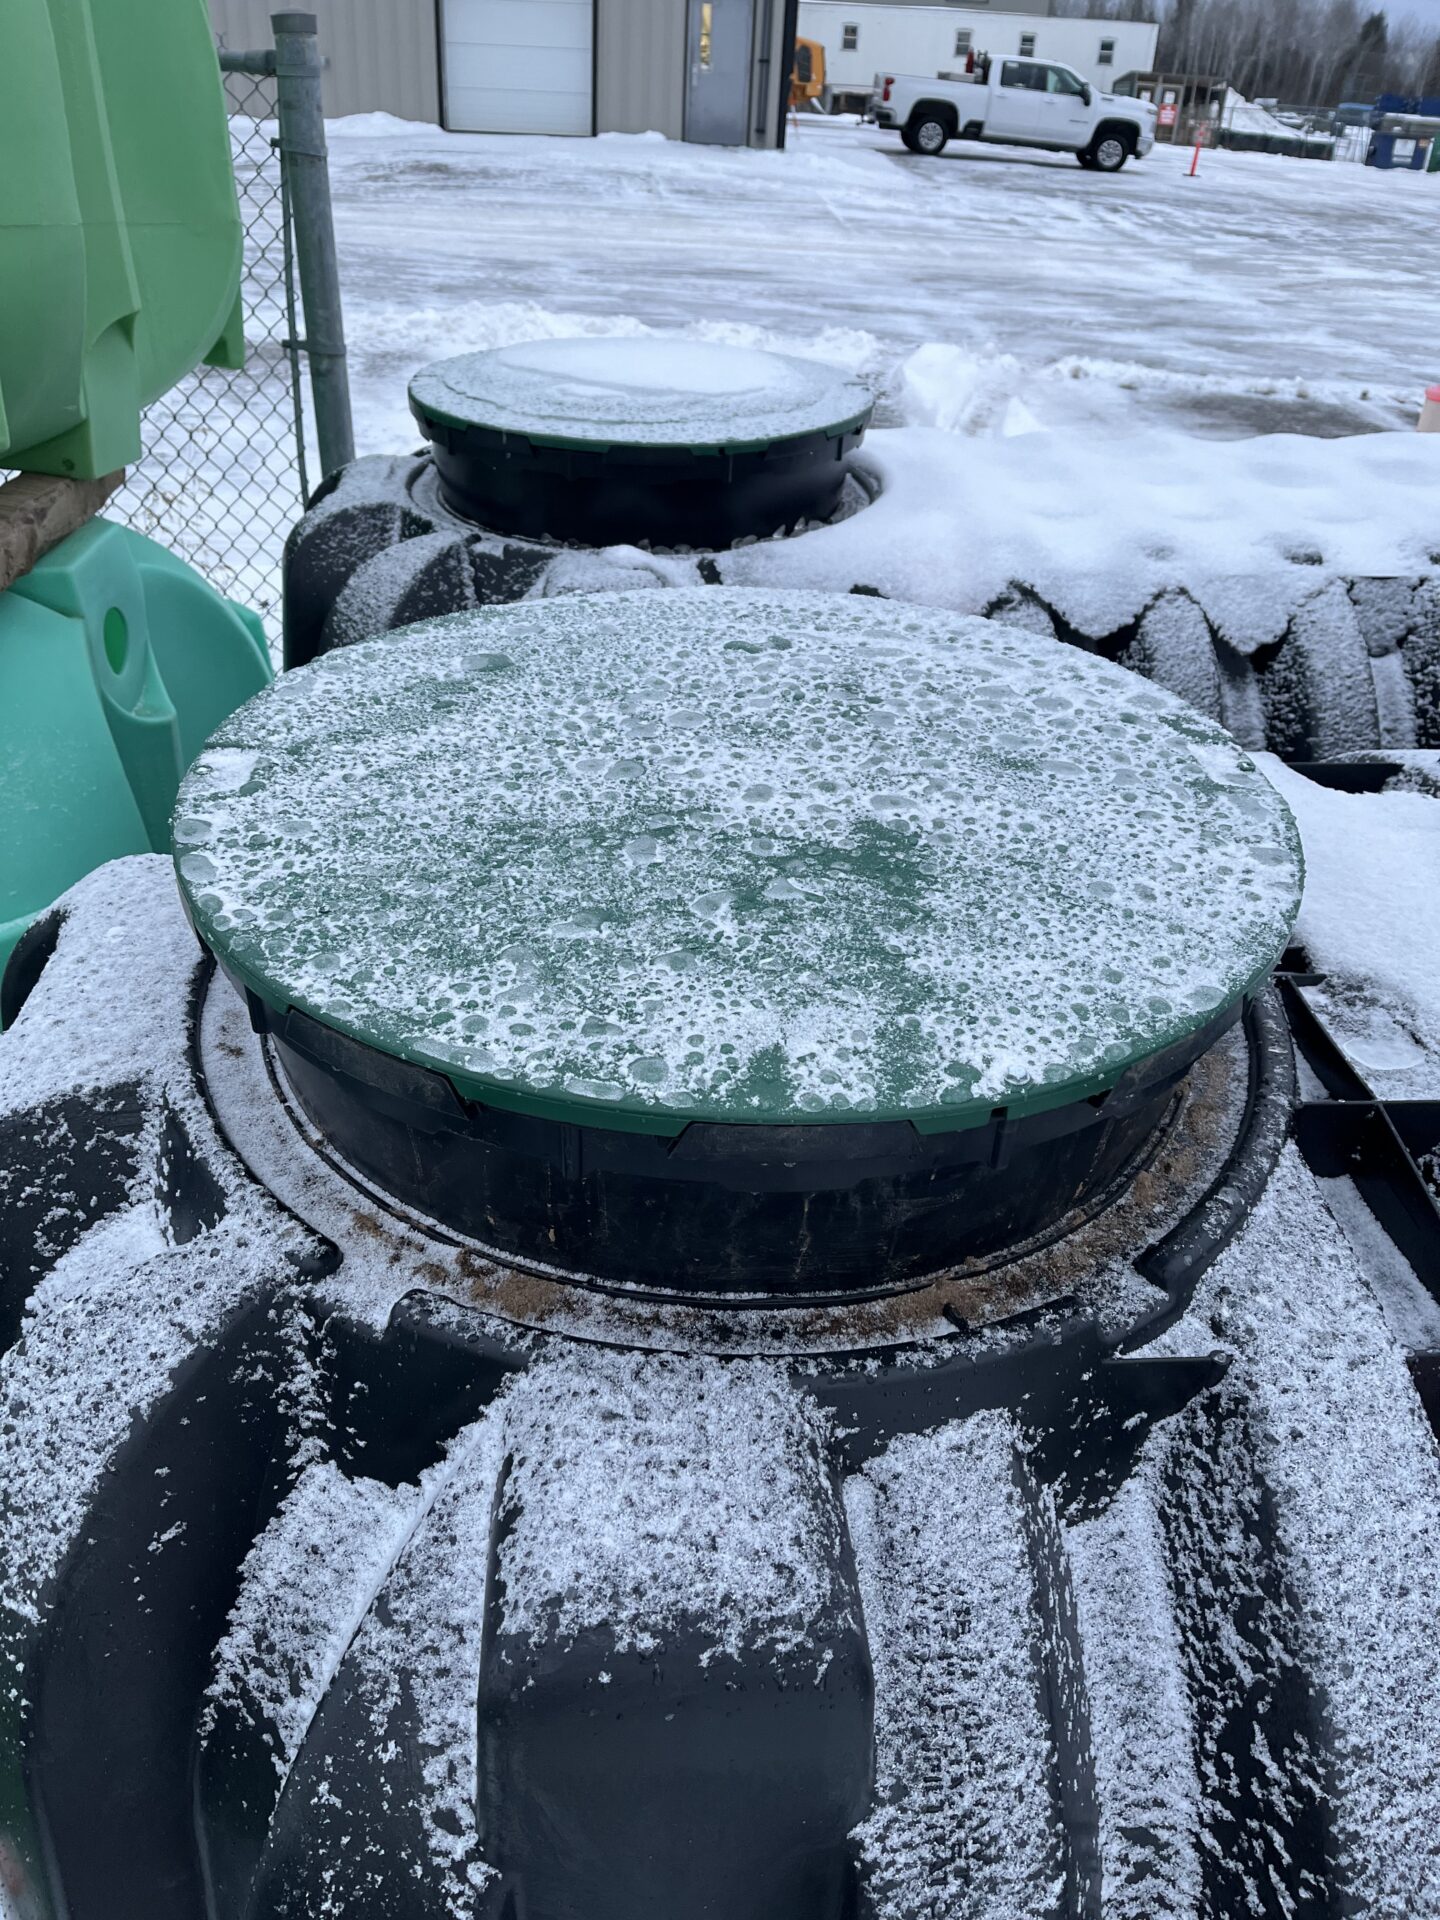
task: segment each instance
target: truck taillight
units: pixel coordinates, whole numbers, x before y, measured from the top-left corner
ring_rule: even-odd
[[[893,76],[886,76],[883,81],[882,94],[882,102],[888,103],[890,101],[892,89],[894,83]]]

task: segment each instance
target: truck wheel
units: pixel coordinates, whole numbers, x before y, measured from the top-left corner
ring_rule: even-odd
[[[1123,137],[1117,133],[1112,132],[1099,134],[1090,150],[1095,170],[1113,173],[1122,169],[1129,157],[1129,149]]]
[[[1092,152],[1087,149],[1076,153],[1076,158],[1080,166],[1087,170],[1097,170],[1097,162]]]
[[[944,149],[950,137],[950,130],[946,122],[935,114],[921,113],[912,119],[902,131],[902,141],[910,151],[930,157],[938,156]]]

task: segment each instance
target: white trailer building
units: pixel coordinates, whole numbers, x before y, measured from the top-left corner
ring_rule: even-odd
[[[962,69],[968,52],[1050,59],[1067,64],[1103,91],[1122,75],[1151,70],[1160,28],[1154,24],[1050,16],[1047,0],[1030,0],[1008,10],[963,3],[914,5],[887,0],[799,0],[798,34],[824,46],[828,101],[847,106],[870,91],[876,74],[883,71],[928,76]]]

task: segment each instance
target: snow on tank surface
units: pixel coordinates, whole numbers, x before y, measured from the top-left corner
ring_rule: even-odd
[[[514,1637],[566,1639],[588,1630],[608,1629],[617,1651],[654,1652],[683,1620],[698,1628],[718,1651],[739,1658],[747,1646],[788,1654],[808,1646],[815,1623],[826,1610],[850,1624],[850,1595],[836,1573],[842,1550],[825,1449],[827,1422],[810,1396],[795,1389],[782,1362],[646,1355],[576,1347],[543,1362],[510,1384],[504,1401],[508,1470],[497,1514],[498,1629]]]
[[[1109,1087],[1129,1063],[1190,1035],[1262,977],[1285,946],[1302,885],[1298,836],[1285,802],[1221,729],[1157,687],[1100,659],[1009,626],[863,598],[711,590],[573,598],[463,613],[330,655],[274,683],[222,726],[186,778],[176,810],[176,863],[197,927],[230,967],[275,1006],[293,1005],[371,1044],[447,1073],[469,1096],[531,1111],[671,1132],[687,1120],[797,1122],[905,1115],[942,1128],[988,1121],[993,1106],[1055,1105]]]
[[[843,370],[815,361],[748,348],[664,338],[577,338],[540,340],[461,356],[424,368],[409,383],[412,408],[423,427],[427,418],[521,435],[531,439],[600,450],[613,444],[739,450],[814,432],[852,428],[868,419],[874,400],[868,385]]]

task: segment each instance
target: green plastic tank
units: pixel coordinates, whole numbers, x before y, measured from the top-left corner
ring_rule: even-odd
[[[0,973],[26,926],[62,892],[96,866],[123,855],[170,849],[169,818],[181,777],[209,733],[272,677],[259,617],[219,597],[198,575],[160,546],[122,527],[98,519],[73,535],[0,598],[0,914]]]
[[[242,243],[220,74],[205,0],[6,0],[0,90],[0,467],[98,478],[134,461],[140,453],[139,412],[203,360],[239,366],[242,348],[237,297]]]
[[[6,0],[0,99],[0,466],[84,480],[108,475],[139,458],[141,411],[203,360],[238,367],[243,358],[238,295],[243,249],[222,84],[205,0]],[[114,523],[95,519],[60,543],[0,596],[0,974],[26,927],[74,882],[108,859],[168,847],[168,818],[180,778],[209,732],[272,676],[261,625],[160,546]]]

